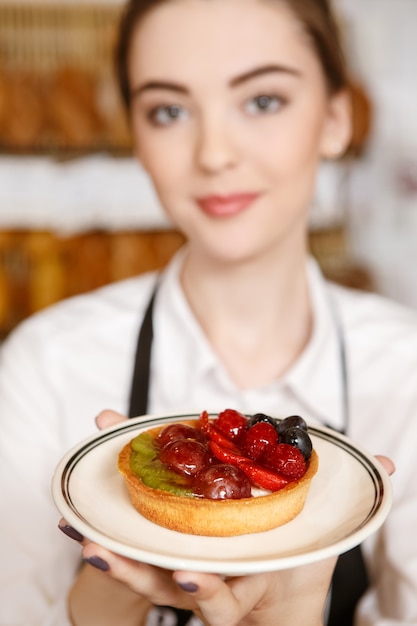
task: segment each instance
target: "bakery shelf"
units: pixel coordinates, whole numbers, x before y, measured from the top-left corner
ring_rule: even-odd
[[[113,68],[114,45],[121,9],[119,5],[106,4],[64,3],[16,3],[10,2],[0,3],[0,152],[12,154],[40,154],[51,153],[69,157],[83,153],[102,151],[123,155],[130,150],[131,140],[122,105],[118,94]]]

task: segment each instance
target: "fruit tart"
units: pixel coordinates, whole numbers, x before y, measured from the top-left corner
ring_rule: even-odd
[[[318,469],[318,456],[313,448],[306,423],[300,416],[290,416],[284,419],[276,419],[260,413],[248,417],[232,409],[226,409],[213,418],[204,410],[198,419],[175,422],[142,432],[126,445],[119,454],[118,467],[124,477],[132,504],[147,519],[164,527],[184,533],[208,536],[232,536],[266,531],[284,524],[295,518],[303,509],[311,481]]]

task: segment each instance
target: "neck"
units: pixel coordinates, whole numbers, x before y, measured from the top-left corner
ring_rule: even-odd
[[[311,332],[311,312],[306,273],[306,255],[288,255],[284,258],[275,250],[260,258],[237,263],[214,263],[196,254],[190,249],[183,268],[182,281],[185,293],[191,307],[210,342],[232,379],[241,388],[261,386],[273,382],[291,366],[305,347]]]

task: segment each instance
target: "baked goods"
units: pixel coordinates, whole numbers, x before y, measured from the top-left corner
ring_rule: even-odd
[[[0,117],[0,143],[7,147],[22,149],[36,141],[37,137],[42,133],[44,125],[44,107],[42,86],[36,75],[31,72],[4,72],[0,81],[1,98],[2,104],[0,104],[3,111]]]
[[[7,82],[6,76],[0,65],[0,136],[1,134],[4,123],[7,121],[7,107],[6,92],[8,87]]]
[[[248,419],[236,411],[227,408],[212,421],[204,411],[198,420],[187,420],[142,432],[120,451],[118,463],[119,471],[123,474],[132,504],[144,517],[162,526],[184,533],[209,536],[231,536],[266,531],[286,523],[298,515],[304,506],[311,481],[318,469],[318,457],[312,446],[304,420],[296,415],[277,421],[260,413]]]
[[[61,142],[64,147],[75,148],[81,148],[92,147],[99,142],[103,126],[96,102],[96,81],[94,75],[71,66],[59,68],[51,77],[50,82],[48,104],[48,128],[52,138],[57,142]]]

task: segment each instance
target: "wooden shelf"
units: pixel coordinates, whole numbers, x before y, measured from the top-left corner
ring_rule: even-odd
[[[106,232],[93,231],[77,236],[63,237],[47,231],[19,231],[0,232],[0,336],[4,336],[24,318],[62,299],[88,291],[106,284],[148,271],[163,268],[184,241],[183,236],[174,230]],[[367,290],[373,289],[371,280],[366,270],[349,262],[345,248],[343,232],[336,229],[331,231],[316,231],[310,234],[311,249],[327,277],[344,285]]]
[[[130,134],[116,84],[113,68],[114,47],[121,6],[108,4],[72,2],[68,3],[16,3],[8,1],[0,4],[0,152],[15,154],[40,154],[75,155],[101,151],[118,154],[130,152],[131,142]]]

